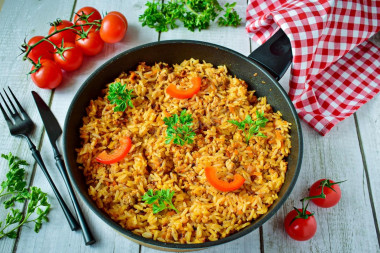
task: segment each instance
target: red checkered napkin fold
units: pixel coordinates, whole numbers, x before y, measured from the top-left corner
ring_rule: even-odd
[[[322,135],[327,134],[338,122],[342,121],[375,96],[380,90],[380,49],[367,39],[380,30],[380,0],[343,1],[331,0],[251,0],[248,5],[246,29],[252,39],[261,44],[267,40],[281,27],[289,38],[292,46],[293,60],[291,75],[289,95],[293,102],[300,117]]]

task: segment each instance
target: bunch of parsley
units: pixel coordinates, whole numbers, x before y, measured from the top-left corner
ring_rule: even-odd
[[[230,120],[229,122],[237,126],[238,128],[239,129],[243,131],[243,134],[245,138],[246,143],[249,144],[249,140],[250,140],[252,136],[257,136],[266,138],[267,136],[260,132],[260,128],[266,127],[265,126],[268,121],[268,119],[264,117],[264,112],[260,113],[256,110],[256,121],[252,120],[251,116],[249,115],[246,116],[245,120],[241,121],[241,122],[234,120]]]
[[[26,173],[22,166],[28,166],[27,162],[9,153],[9,155],[0,155],[8,161],[9,170],[6,176],[6,180],[1,183],[0,198],[8,197],[8,200],[4,201],[4,207],[6,209],[10,208],[10,211],[6,216],[5,221],[0,221],[0,239],[6,236],[10,238],[16,238],[18,228],[27,223],[35,223],[34,230],[37,234],[42,226],[43,221],[48,221],[47,216],[50,210],[50,205],[47,199],[47,193],[42,192],[40,188],[32,187],[28,190],[25,178]],[[16,202],[22,202],[29,201],[24,215],[21,210],[12,208]]]
[[[155,0],[146,3],[147,8],[139,18],[139,21],[142,22],[142,26],[147,26],[154,29],[159,32],[164,32],[177,27],[176,20],[181,21],[188,30],[193,31],[196,29],[200,30],[209,28],[210,22],[214,21],[217,17],[224,9],[220,5],[217,0],[171,0],[164,3],[160,0]],[[241,18],[233,8],[236,4],[236,2],[231,4],[227,3],[225,6],[226,10],[224,15],[218,19],[218,25],[223,26],[239,26],[241,22]]]
[[[172,142],[172,140],[174,144],[180,145],[182,146],[186,144],[186,143],[191,144],[194,142],[194,138],[196,135],[192,128],[193,122],[192,124],[193,119],[191,114],[188,114],[186,110],[183,110],[179,116],[176,114],[170,117],[166,117],[165,116],[164,121],[167,126],[167,135],[165,143],[168,144]]]

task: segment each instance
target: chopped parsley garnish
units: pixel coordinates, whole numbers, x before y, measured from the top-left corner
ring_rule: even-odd
[[[171,209],[177,212],[178,214],[178,211],[174,206],[172,202],[172,198],[173,198],[175,192],[168,189],[166,191],[165,189],[153,191],[154,190],[150,189],[143,195],[142,200],[144,201],[148,204],[153,204],[153,214],[158,213],[166,209]],[[158,202],[158,205],[152,203]]]
[[[113,82],[109,87],[109,93],[108,97],[107,97],[111,104],[115,104],[117,105],[113,108],[115,112],[120,111],[125,111],[127,107],[128,106],[132,108],[134,107],[132,101],[130,100],[134,97],[136,97],[132,94],[133,90],[132,89],[130,90],[126,88],[126,85],[123,85],[119,82]]]
[[[256,110],[256,116],[257,120],[253,121],[250,115],[247,115],[244,121],[240,122],[235,120],[230,120],[229,122],[237,126],[238,128],[239,129],[243,131],[243,134],[245,138],[246,143],[248,144],[252,136],[257,136],[266,138],[267,136],[260,132],[260,128],[266,127],[265,126],[268,121],[268,119],[264,117],[264,112],[260,113]]]
[[[194,142],[194,138],[196,135],[193,129],[192,128],[193,122],[192,124],[193,119],[191,114],[187,113],[187,111],[183,110],[179,116],[176,114],[168,118],[166,117],[165,116],[164,121],[167,126],[167,135],[165,143],[168,144],[172,142],[172,140],[174,144],[180,145],[182,146],[186,144],[191,144]]]

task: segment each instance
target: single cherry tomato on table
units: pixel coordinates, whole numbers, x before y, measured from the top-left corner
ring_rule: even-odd
[[[73,29],[69,29],[61,32],[56,33],[48,39],[52,42],[57,46],[62,43],[62,38],[64,41],[65,42],[73,42],[75,41],[76,33]],[[49,35],[53,33],[57,30],[63,29],[67,27],[73,26],[73,23],[69,21],[65,20],[60,20],[60,21],[57,25],[56,23],[56,28],[53,24],[49,30]]]
[[[36,64],[38,60],[41,56],[41,59],[53,59],[54,48],[52,44],[47,41],[43,41],[40,43],[29,52],[28,57],[33,60]],[[44,39],[44,36],[34,36],[29,40],[27,44],[31,46],[35,44],[41,40]]]
[[[104,46],[104,42],[101,38],[99,33],[100,32],[93,29],[90,29],[92,30],[82,32],[76,36],[76,40],[75,42],[76,46],[80,48],[84,54],[88,56],[92,56],[97,54],[101,52]]]
[[[119,147],[109,153],[105,151],[101,152],[95,159],[99,162],[105,164],[112,164],[117,162],[123,159],[129,152],[132,146],[132,141],[130,137],[125,137],[120,140],[120,143]]]
[[[58,65],[53,61],[48,59],[41,59],[39,64],[36,65],[38,66],[33,66],[31,70],[31,77],[33,81],[37,86],[41,88],[52,89],[56,88],[61,83],[62,79],[62,72]]]
[[[312,202],[318,206],[324,208],[328,208],[334,206],[340,201],[341,195],[341,190],[339,185],[337,184],[341,182],[335,183],[334,181],[326,179],[321,179],[317,181],[310,187],[309,196],[310,197],[321,195],[322,191],[322,187],[323,189],[323,193],[325,197],[311,199]]]
[[[105,16],[102,21],[100,31],[100,35],[103,41],[107,42],[108,43],[115,43],[121,41],[124,37],[125,34],[127,30],[127,23],[125,23],[124,19],[118,14],[114,13],[110,13]]]
[[[59,46],[55,49],[54,60],[63,70],[68,71],[72,71],[78,69],[81,65],[83,61],[83,54],[80,48],[75,46],[75,44],[70,42],[64,42],[64,44]]]
[[[306,210],[303,214],[302,209],[296,209],[298,210],[293,210],[286,215],[284,222],[285,230],[288,235],[295,240],[301,241],[305,241],[311,239],[315,234],[317,230],[317,224],[313,214]]]
[[[75,13],[73,21],[75,25],[81,25],[87,23],[92,23],[95,21],[101,20],[101,15],[98,10],[92,7],[88,6],[87,6],[80,9]],[[83,26],[83,28],[87,30],[88,29],[92,26],[89,25],[87,26]],[[82,29],[78,28],[76,29],[80,30]],[[93,28],[95,28],[94,25]]]

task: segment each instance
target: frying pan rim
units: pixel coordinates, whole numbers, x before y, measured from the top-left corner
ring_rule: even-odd
[[[75,189],[84,203],[106,224],[120,233],[138,242],[162,249],[181,250],[198,250],[226,243],[242,237],[260,227],[274,215],[282,206],[292,191],[295,185],[299,175],[303,157],[303,141],[301,125],[298,115],[294,106],[284,89],[272,75],[251,58],[233,50],[219,45],[207,42],[192,40],[162,40],[164,41],[153,42],[141,45],[121,52],[104,63],[93,72],[83,83],[75,94],[71,102],[66,115],[63,132],[63,155],[68,169],[67,169],[70,179]],[[261,73],[271,80],[273,84],[277,87],[289,106],[292,114],[295,119],[298,136],[298,159],[293,178],[288,188],[278,203],[270,212],[266,213],[264,218],[257,223],[224,238],[218,240],[195,244],[186,244],[166,243],[151,239],[145,238],[130,231],[123,228],[104,213],[100,211],[90,199],[87,193],[82,195],[78,182],[74,180],[74,176],[70,165],[67,152],[67,126],[77,101],[83,94],[82,94],[91,81],[106,67],[127,54],[147,48],[167,44],[179,44],[177,43],[192,44],[206,46],[225,51],[230,54],[237,56],[243,60],[253,64]]]

